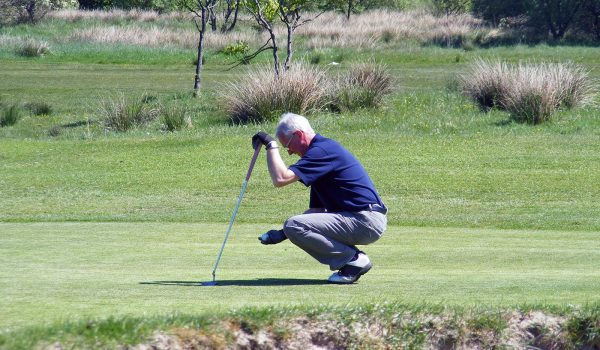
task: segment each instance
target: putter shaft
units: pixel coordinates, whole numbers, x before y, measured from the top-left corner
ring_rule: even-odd
[[[247,184],[253,169],[262,145],[260,143],[255,149],[249,168],[244,181],[235,207],[227,230],[222,244],[214,266],[212,273],[213,283],[216,283],[216,271],[226,243],[234,221],[238,211],[239,207],[247,186]]]

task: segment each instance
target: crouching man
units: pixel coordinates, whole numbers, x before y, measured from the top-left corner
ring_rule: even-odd
[[[321,263],[329,266],[334,273],[328,279],[329,283],[344,284],[352,284],[371,269],[372,265],[368,255],[355,246],[373,243],[381,237],[387,226],[387,210],[366,171],[357,159],[338,142],[315,133],[305,117],[291,113],[285,113],[281,118],[276,130],[276,137],[290,155],[295,154],[301,158],[288,168],[283,161],[278,150],[278,145],[274,138],[263,132],[259,132],[252,137],[253,148],[261,143],[266,146],[268,169],[274,186],[281,187],[299,181],[310,188],[309,209],[302,214],[294,216],[286,220],[282,230],[271,230],[259,237],[260,242],[264,244],[276,244],[288,239]]]

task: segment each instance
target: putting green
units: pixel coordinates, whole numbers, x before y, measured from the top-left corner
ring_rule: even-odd
[[[257,240],[258,233],[275,226],[267,224],[234,224],[217,272],[218,287],[201,287],[200,282],[211,280],[211,271],[228,224],[128,223],[0,223],[1,240],[0,249],[0,330],[58,321],[126,315],[140,316],[174,312],[181,313],[213,312],[246,306],[343,304],[391,301],[452,305],[487,305],[491,306],[583,304],[600,301],[600,271],[597,264],[600,259],[600,232],[581,232],[413,227],[390,227],[381,241],[364,248],[373,261],[374,269],[353,286],[328,285],[324,282],[331,272],[287,241],[275,246],[261,246]]]

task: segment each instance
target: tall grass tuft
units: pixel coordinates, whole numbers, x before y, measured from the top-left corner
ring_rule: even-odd
[[[504,62],[478,59],[472,65],[468,73],[460,77],[460,82],[463,93],[471,98],[478,104],[481,109],[486,110],[496,107],[500,107],[500,98],[505,95],[505,89],[510,84],[506,81],[509,77],[511,73],[508,65]]]
[[[469,73],[461,77],[461,81],[463,92],[474,100],[481,108],[488,109],[495,107],[508,111],[513,119],[520,122],[535,124],[550,120],[554,112],[561,108],[572,108],[585,105],[592,101],[596,91],[587,71],[571,63],[522,63],[511,65],[497,61],[490,61],[478,60],[473,65]]]
[[[22,113],[19,105],[17,104],[10,105],[0,105],[0,127],[4,127],[9,126],[16,124],[21,117]]]
[[[172,132],[181,129],[185,127],[190,128],[192,127],[192,123],[188,108],[180,106],[170,106],[162,109],[161,114],[161,119],[163,123],[166,130]]]
[[[236,123],[259,122],[273,120],[283,112],[307,113],[322,108],[327,102],[330,83],[324,71],[316,67],[312,67],[302,64],[296,64],[291,66],[289,70],[280,73],[279,77],[274,76],[273,67],[267,66],[250,71],[238,81],[224,85],[220,94],[225,106],[224,106],[232,122]]]
[[[32,113],[30,114],[36,115],[34,116],[47,115],[51,115],[52,113],[52,107],[49,103],[45,102],[29,102],[31,103],[26,103],[24,107]]]
[[[338,78],[336,82],[332,98],[331,109],[338,111],[352,111],[361,108],[375,108],[380,105],[384,97],[393,91],[393,80],[385,65],[370,63],[362,63],[351,66],[349,71]]]
[[[561,106],[561,82],[555,80],[555,72],[544,64],[540,65],[526,65],[520,64],[511,71],[510,84],[506,88],[501,100],[502,107],[509,112],[515,121],[537,124],[549,120],[553,112]]]
[[[156,118],[160,112],[160,108],[155,105],[144,103],[143,98],[129,98],[122,94],[120,96],[104,99],[101,103],[99,112],[104,120],[104,125],[107,130],[122,132],[145,125]]]
[[[50,53],[50,47],[48,43],[44,41],[40,41],[33,39],[29,38],[21,41],[16,46],[15,50],[18,55],[25,57],[40,57]]]

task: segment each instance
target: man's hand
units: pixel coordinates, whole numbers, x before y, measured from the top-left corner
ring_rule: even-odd
[[[255,149],[261,144],[265,145],[267,149],[271,148],[273,147],[268,147],[270,143],[275,141],[275,139],[268,134],[262,131],[261,131],[257,133],[252,137],[252,145],[253,149]]]

